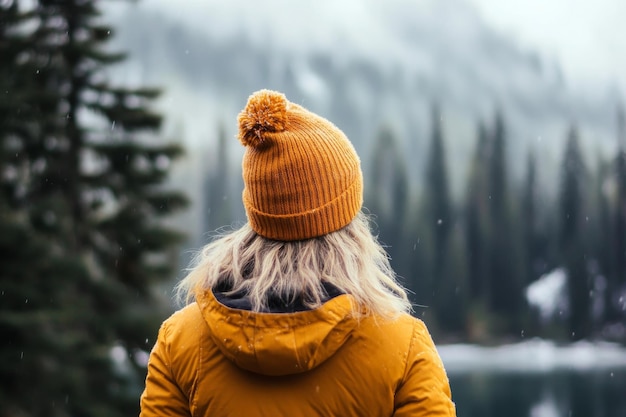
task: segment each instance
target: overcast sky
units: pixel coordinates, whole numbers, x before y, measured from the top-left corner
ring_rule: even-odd
[[[575,84],[583,81],[588,87],[603,86],[613,82],[619,85],[622,94],[626,94],[626,0],[448,0],[450,5],[456,1],[473,4],[486,23],[504,35],[516,40],[526,49],[532,50],[547,58],[556,58],[561,64],[567,79]],[[339,21],[344,31],[351,32],[355,25],[366,24],[370,31],[377,28],[377,17],[370,12],[376,8],[368,7],[368,2],[380,6],[379,0],[296,0],[264,0],[260,2],[256,0],[183,0],[174,2],[170,0],[142,0],[145,5],[155,5],[175,15],[186,16],[190,21],[206,12],[227,17],[236,8],[240,16],[257,19],[269,16],[276,19],[276,25],[283,26],[296,25],[296,33],[304,23],[298,19],[281,20],[281,9],[298,10],[301,16],[316,15],[315,23],[304,21],[318,28],[313,34],[316,38],[330,35],[322,25]],[[432,3],[443,0],[395,0],[389,4],[428,8]],[[347,22],[345,16],[353,17]]]
[[[620,84],[622,94],[626,94],[626,0],[466,0],[476,5],[486,21],[492,24],[500,31],[535,49],[543,55],[556,56],[561,63],[568,77],[594,83],[614,79]]]

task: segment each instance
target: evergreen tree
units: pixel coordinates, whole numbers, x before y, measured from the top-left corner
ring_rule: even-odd
[[[539,277],[542,272],[541,267],[541,258],[543,250],[539,246],[537,219],[537,192],[538,194],[536,179],[536,158],[534,152],[529,151],[527,157],[525,181],[522,193],[522,212],[521,212],[523,244],[524,248],[524,261],[526,268],[526,275],[524,278],[524,286],[526,287]],[[536,335],[537,329],[539,322],[537,312],[529,313],[528,321],[525,326],[525,333],[530,336]]]
[[[593,289],[587,269],[587,253],[585,233],[585,218],[584,195],[586,176],[586,171],[579,145],[578,130],[572,126],[569,132],[561,169],[560,196],[559,203],[560,207],[559,212],[560,227],[559,232],[559,244],[562,262],[567,271],[569,310],[568,324],[569,332],[572,338],[577,340],[587,337],[591,334],[591,304],[590,291]]]
[[[508,185],[508,167],[506,159],[506,131],[502,114],[497,112],[491,142],[491,151],[488,164],[489,210],[488,218],[490,223],[488,279],[489,292],[488,305],[490,310],[501,321],[500,325],[504,331],[515,332],[519,330],[524,309],[523,289],[524,265],[520,255],[520,245],[522,241],[513,221]]]
[[[626,118],[624,113],[624,109],[620,106],[618,110],[618,127],[617,131],[618,143],[618,151],[615,160],[615,170],[616,194],[611,243],[613,249],[608,292],[615,295],[613,299],[608,300],[609,314],[609,320],[617,322],[624,319],[624,309],[625,301],[620,298],[626,289]]]
[[[546,227],[545,213],[543,213],[544,207],[540,205],[540,189],[537,180],[537,168],[536,153],[530,150],[527,157],[525,180],[522,195],[521,213],[520,214],[522,218],[521,225],[524,242],[524,263],[526,266],[526,277],[524,281],[525,287],[547,272],[550,261],[550,252],[548,243],[550,231]]]
[[[115,88],[107,83],[103,70],[125,56],[104,51],[112,29],[99,23],[96,1],[38,1],[20,11],[12,1],[0,4],[0,81],[4,85],[0,108],[10,110],[0,116],[2,191],[0,231],[3,268],[0,279],[4,291],[0,300],[0,325],[6,340],[0,349],[0,369],[2,380],[0,415],[81,416],[107,416],[136,415],[145,370],[142,358],[167,310],[154,290],[156,282],[169,278],[180,234],[163,226],[160,219],[186,203],[182,195],[162,189],[172,162],[183,151],[177,146],[155,142],[152,132],[159,128],[162,117],[148,109],[159,90],[144,88]]]
[[[406,238],[408,225],[407,213],[409,202],[409,193],[407,169],[397,141],[389,127],[382,127],[375,140],[372,164],[370,186],[366,196],[366,207],[374,214],[380,240],[387,248],[393,267],[402,278],[408,281],[407,284],[414,289],[417,277],[411,276],[409,253],[410,249]]]
[[[465,217],[466,243],[468,260],[470,293],[472,299],[478,302],[488,299],[487,286],[487,258],[488,250],[487,246],[488,232],[488,203],[489,199],[486,168],[489,154],[489,140],[487,130],[483,123],[479,123],[476,148],[470,166],[470,171],[468,177],[468,183],[466,188]]]
[[[2,144],[0,158],[3,191],[7,204],[6,208],[13,208],[24,204],[25,184],[21,179],[29,165],[27,150],[32,152],[30,148],[26,148],[22,137],[33,141],[40,127],[36,122],[40,119],[41,110],[46,109],[55,104],[56,94],[39,91],[40,83],[39,68],[31,55],[36,49],[42,35],[37,32],[31,33],[22,30],[23,26],[34,24],[38,15],[33,11],[23,11],[17,0],[0,3],[0,92],[0,123]]]
[[[595,261],[591,264],[596,267],[594,273],[606,279],[606,285],[603,294],[597,294],[602,303],[601,317],[596,317],[601,323],[605,322],[611,315],[611,298],[613,271],[612,259],[613,255],[613,244],[612,240],[614,216],[612,210],[613,201],[610,189],[614,181],[613,161],[609,161],[598,155],[597,169],[591,189],[592,195],[591,201],[593,217],[590,221],[591,225],[590,237],[588,236],[591,257]]]
[[[430,148],[428,156],[424,188],[424,215],[428,229],[429,241],[432,245],[432,252],[429,271],[433,301],[433,305],[437,321],[442,330],[459,334],[465,331],[465,306],[460,297],[462,283],[458,274],[461,268],[451,268],[458,259],[453,259],[451,236],[454,227],[453,206],[450,195],[443,134],[442,127],[442,119],[438,106],[433,106],[431,114],[432,130]],[[457,250],[455,255],[460,256]]]
[[[452,224],[452,205],[449,193],[449,188],[445,158],[445,150],[441,122],[440,110],[434,106],[432,110],[432,128],[430,148],[427,162],[424,202],[426,208],[425,212],[432,237],[433,248],[432,272],[433,288],[436,292],[438,284],[444,279],[443,274],[447,253],[448,242]]]
[[[468,330],[470,339],[479,341],[487,337],[484,324],[486,320],[486,302],[489,297],[488,276],[488,239],[490,232],[489,228],[488,213],[489,192],[488,187],[487,165],[490,149],[489,139],[486,127],[483,123],[479,123],[477,134],[477,139],[475,151],[471,161],[465,197],[464,214],[465,250],[467,261],[468,296],[471,301],[471,309],[468,319]]]
[[[220,124],[218,132],[217,146],[213,157],[214,165],[206,172],[204,203],[205,231],[211,232],[234,221],[233,209],[230,197],[230,173],[227,137],[224,126]]]
[[[525,262],[528,267],[525,283],[529,284],[537,277],[534,265],[537,255],[536,248],[536,226],[537,222],[536,215],[537,208],[536,203],[536,196],[537,192],[536,185],[536,159],[534,153],[530,152],[528,154],[526,168],[526,178],[524,188],[522,205],[523,205]]]

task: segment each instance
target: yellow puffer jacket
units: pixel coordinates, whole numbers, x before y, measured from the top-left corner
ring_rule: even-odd
[[[145,390],[141,398],[141,417],[186,416],[386,416],[456,416],[445,371],[425,324],[406,314],[393,322],[369,316],[358,320],[351,317],[350,295],[340,295],[329,300],[320,309],[291,313],[259,313],[228,307],[217,300],[211,290],[197,295],[197,301],[177,312],[164,322],[150,357]]]

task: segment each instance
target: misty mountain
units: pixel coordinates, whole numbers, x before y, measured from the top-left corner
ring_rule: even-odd
[[[362,158],[365,173],[369,172],[372,140],[384,125],[390,126],[404,150],[416,190],[422,174],[430,130],[430,108],[435,103],[440,106],[454,192],[458,197],[464,187],[468,161],[475,145],[478,121],[491,125],[496,110],[502,112],[506,121],[512,178],[520,178],[528,149],[538,151],[541,178],[548,190],[552,190],[569,124],[578,124],[590,164],[596,161],[598,153],[606,153],[615,148],[615,111],[618,98],[607,80],[606,89],[599,91],[566,80],[556,60],[527,49],[490,28],[471,5],[459,0],[413,1],[408,0],[376,1],[318,2],[319,6],[306,8],[299,2],[271,1],[264,7],[252,7],[243,0],[227,2],[213,2],[184,8],[177,2],[141,2],[136,5],[111,7],[107,12],[118,29],[112,45],[129,53],[129,60],[113,72],[115,79],[127,83],[155,84],[166,89],[160,108],[167,115],[167,134],[182,137],[190,150],[189,161],[178,176],[199,191],[200,178],[210,167],[220,122],[232,137],[236,132],[236,116],[252,92],[265,87],[284,92],[288,98],[332,120],[350,137]],[[233,170],[238,170],[242,147],[233,138],[231,155]]]

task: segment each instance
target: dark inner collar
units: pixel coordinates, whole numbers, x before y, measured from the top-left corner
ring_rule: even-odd
[[[229,284],[221,282],[212,290],[218,302],[230,308],[252,311],[252,304],[247,293],[241,291],[231,294],[229,294],[231,288]],[[270,294],[267,301],[268,308],[261,311],[265,313],[291,313],[311,310],[304,304],[303,296],[296,296],[293,300],[287,299],[278,294]],[[322,282],[326,295],[322,300],[323,303],[344,293],[336,287],[328,282]]]

